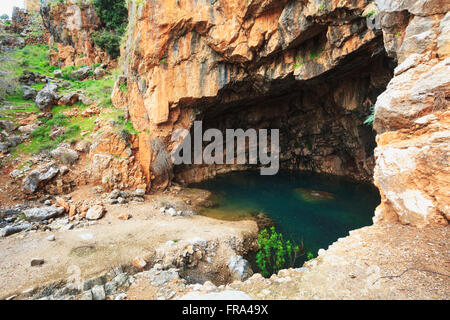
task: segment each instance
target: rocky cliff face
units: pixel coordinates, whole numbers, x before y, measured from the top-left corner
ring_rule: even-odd
[[[281,163],[284,168],[309,170],[350,176],[363,180],[371,180],[374,165],[373,154],[375,135],[371,128],[363,124],[379,94],[383,92],[391,76],[392,65],[385,55],[381,31],[368,28],[364,13],[370,6],[369,1],[288,1],[262,0],[248,1],[223,0],[219,1],[158,1],[130,2],[128,36],[126,46],[125,70],[128,95],[125,100],[117,85],[113,96],[118,105],[128,105],[131,119],[136,129],[140,131],[138,159],[153,185],[166,184],[171,175],[170,168],[162,173],[154,167],[156,159],[161,158],[161,145],[167,155],[177,146],[170,139],[171,132],[180,128],[190,129],[194,120],[203,120],[205,126],[220,128],[281,128]],[[185,182],[200,180],[232,167],[177,167],[176,176]]]
[[[447,224],[449,216],[448,125],[448,51],[448,1],[376,1],[381,12],[370,1],[281,1],[261,0],[247,1],[222,0],[218,1],[160,1],[130,2],[130,18],[124,67],[127,79],[121,78],[122,88],[126,83],[128,95],[124,95],[117,84],[113,97],[116,104],[128,107],[130,117],[136,129],[140,131],[138,159],[150,184],[165,186],[172,177],[171,167],[154,166],[178,146],[169,139],[172,132],[180,128],[190,129],[194,120],[203,120],[205,127],[224,128],[281,128],[281,163],[284,168],[316,171],[349,176],[362,180],[371,180],[375,163],[373,156],[374,132],[363,123],[378,98],[374,128],[378,134],[376,154],[375,182],[382,194],[383,202],[377,211],[375,221],[396,220],[412,225]],[[175,178],[184,182],[197,181],[240,166],[184,166],[175,168]],[[391,80],[396,62],[395,77]]]
[[[105,52],[95,46],[92,37],[93,32],[97,30],[101,25],[100,21],[93,6],[89,0],[78,1],[68,0],[61,3],[56,3],[50,0],[43,0],[41,3],[40,11],[45,27],[51,33],[50,47],[53,49],[53,44],[56,44],[56,50],[52,50],[50,54],[50,62],[54,65],[62,67],[73,65],[91,65],[95,63],[99,63],[114,64],[113,59]]]
[[[375,180],[382,196],[382,204],[377,208],[375,221],[395,221],[420,226],[431,224],[440,224],[447,225],[450,218],[450,190],[449,186],[450,176],[450,117],[449,108],[450,86],[450,44],[449,40],[450,28],[450,3],[446,1],[388,1],[376,0],[377,4],[381,10],[381,20],[387,52],[398,60],[399,65],[395,70],[395,76],[389,84],[387,89],[377,100],[374,126],[378,134],[377,138]]]

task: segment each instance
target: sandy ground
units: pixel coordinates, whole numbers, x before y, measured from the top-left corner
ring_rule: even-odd
[[[251,231],[256,233],[256,223],[252,221],[229,222],[212,219],[200,216],[176,217],[163,216],[154,205],[153,198],[144,203],[125,206],[107,206],[107,213],[97,224],[81,229],[76,229],[67,231],[27,233],[25,237],[20,233],[0,240],[0,298],[5,298],[31,288],[40,287],[71,276],[78,272],[81,279],[86,279],[119,265],[129,264],[136,256],[150,258],[155,254],[155,249],[170,240],[192,239],[198,236],[207,240],[225,239],[234,236],[239,237]],[[38,267],[30,267],[30,261],[34,258],[44,259],[45,263]],[[125,211],[133,215],[130,220],[124,221],[117,218]],[[56,240],[52,242],[46,239],[51,234],[55,234]]]

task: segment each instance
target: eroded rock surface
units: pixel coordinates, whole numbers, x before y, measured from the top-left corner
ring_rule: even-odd
[[[104,52],[95,45],[92,39],[92,34],[102,25],[92,4],[87,1],[80,2],[71,0],[61,3],[55,4],[48,0],[41,1],[40,11],[43,18],[44,25],[51,35],[53,40],[57,47],[57,50],[52,50],[50,54],[50,63],[61,67],[73,65],[79,66],[86,65],[91,65],[95,63],[112,63],[112,60],[106,52]]]
[[[282,167],[351,176],[361,180],[371,181],[374,163],[372,150],[375,145],[374,134],[369,127],[362,124],[391,77],[390,61],[385,57],[381,30],[368,28],[364,13],[369,1],[333,1],[321,3],[310,1],[258,1],[246,2],[231,0],[217,1],[180,2],[152,1],[129,3],[130,22],[126,47],[126,87],[128,98],[124,101],[123,92],[117,85],[112,100],[119,106],[128,105],[131,122],[140,133],[138,159],[149,183],[165,186],[170,178],[170,166],[160,170],[155,164],[164,152],[171,153],[180,141],[170,142],[171,133],[178,128],[190,129],[194,119],[203,120],[214,128],[219,122],[228,128],[281,128]],[[185,168],[175,175],[185,182],[201,180],[213,175],[218,171],[229,171],[232,167]]]
[[[375,180],[382,196],[382,204],[377,208],[375,221],[400,221],[401,223],[422,226],[433,224],[447,225],[450,217],[450,190],[448,182],[450,178],[450,114],[449,110],[450,84],[450,63],[448,30],[450,25],[449,3],[444,1],[376,1],[381,10],[381,19],[387,51],[398,59],[399,64],[395,71],[395,76],[389,84],[387,90],[377,99],[374,127],[378,134],[377,138]]]

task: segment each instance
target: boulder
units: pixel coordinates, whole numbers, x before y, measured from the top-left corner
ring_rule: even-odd
[[[59,127],[55,126],[53,127],[52,128],[50,134],[49,132],[49,137],[52,139],[54,139],[61,136],[66,130],[64,127]]]
[[[20,126],[18,129],[21,133],[28,134],[34,131],[38,126],[37,124],[30,124],[28,125]]]
[[[70,106],[74,105],[75,103],[80,102],[86,105],[91,105],[92,101],[84,95],[82,93],[74,91],[67,94],[62,97],[61,98],[58,102],[59,105]]]
[[[136,189],[135,191],[135,195],[141,197],[145,196],[146,192],[145,189]]]
[[[97,220],[103,217],[105,210],[102,206],[99,205],[95,205],[88,210],[86,214],[86,218],[89,220]]]
[[[94,286],[91,290],[92,294],[92,299],[95,300],[104,300],[106,299],[106,295],[105,290],[103,285],[96,285],[98,286]]]
[[[9,149],[8,144],[4,143],[0,143],[0,152],[4,153],[6,153],[4,154],[9,153]]]
[[[0,228],[0,238],[2,237],[6,237],[13,234],[17,233],[30,228],[32,227],[32,225],[28,223],[24,223],[22,224],[13,226],[9,226],[2,228]]]
[[[56,105],[59,99],[59,97],[57,93],[57,86],[54,84],[50,83],[43,87],[43,88],[37,95],[35,101],[35,102],[37,106],[40,110],[45,110],[52,107]]]
[[[40,173],[38,170],[33,170],[32,172],[28,174],[25,178],[23,182],[23,190],[32,193],[36,192],[38,188],[40,181],[39,179]]]
[[[35,100],[36,97],[38,93],[36,89],[30,87],[26,87],[23,94],[23,99],[28,100]]]
[[[0,120],[0,129],[2,129],[8,132],[12,132],[12,131],[16,130],[17,126],[11,121],[7,120]]]
[[[76,162],[78,160],[79,156],[77,152],[69,148],[63,147],[58,147],[58,148],[51,151],[50,153],[52,157],[60,161],[61,163],[66,164],[72,164]]]
[[[40,183],[51,180],[53,178],[59,173],[59,169],[52,165],[40,168],[39,168],[30,172],[23,181],[23,191],[31,193],[35,193],[39,187]]]
[[[82,80],[84,80],[89,77],[90,73],[92,70],[93,69],[89,66],[86,66],[72,72],[71,75],[74,78],[81,81]]]
[[[6,139],[6,144],[7,142],[8,147],[15,147],[21,143],[22,143],[23,139],[22,137],[18,136],[11,136]]]
[[[94,77],[97,81],[98,80],[102,78],[106,75],[106,71],[102,68],[99,67],[94,70]]]
[[[23,212],[27,220],[28,221],[36,222],[50,219],[56,217],[61,214],[64,213],[65,209],[61,207],[44,207],[40,208],[25,209]]]
[[[244,281],[253,275],[253,270],[252,270],[249,262],[241,256],[232,256],[228,265],[229,270],[231,275],[232,280]]]
[[[75,104],[75,103],[79,101],[79,93],[77,92],[72,92],[65,94],[63,97],[62,96],[58,102],[59,105],[67,106],[71,106]]]

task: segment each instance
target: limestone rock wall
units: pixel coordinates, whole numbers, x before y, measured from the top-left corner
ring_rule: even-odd
[[[176,148],[177,142],[170,142],[171,133],[178,128],[190,129],[195,119],[218,125],[275,127],[281,123],[288,138],[283,140],[282,162],[290,169],[301,169],[345,175],[369,181],[375,163],[374,180],[382,195],[382,203],[377,210],[375,221],[396,221],[417,226],[448,223],[450,198],[449,187],[449,66],[449,2],[444,0],[377,0],[376,5],[364,0],[345,1],[218,0],[213,2],[204,0],[154,1],[129,1],[129,25],[123,67],[126,78],[121,78],[113,94],[113,101],[122,107],[127,106],[132,123],[139,132],[137,158],[150,186],[167,185],[172,177],[170,166],[155,166],[155,162],[165,163],[163,158]],[[183,181],[200,180],[230,168],[203,167],[175,169]],[[374,127],[377,133],[375,159],[371,153],[374,146],[370,131],[362,124],[377,100]]]
[[[161,141],[169,154],[177,145],[169,140],[171,133],[178,128],[190,128],[194,119],[225,119],[246,106],[252,108],[263,105],[269,109],[265,116],[278,116],[291,101],[304,113],[316,109],[322,121],[316,126],[304,118],[298,118],[299,126],[305,126],[304,135],[312,139],[309,145],[322,135],[334,136],[335,142],[326,142],[322,149],[308,154],[311,160],[301,163],[300,158],[307,151],[308,139],[300,139],[302,144],[296,145],[295,141],[287,141],[294,156],[285,163],[295,169],[311,169],[316,171],[347,175],[366,180],[372,179],[374,135],[363,123],[378,95],[383,92],[391,76],[385,56],[381,30],[369,29],[367,20],[363,15],[371,2],[362,0],[324,1],[302,1],[260,0],[245,1],[231,0],[208,1],[210,0],[129,1],[129,24],[124,63],[128,96],[125,102],[119,89],[115,89],[116,101],[129,106],[129,115],[136,129],[140,131],[138,159],[150,183],[160,175],[154,171],[154,163],[158,155],[152,148],[155,140]],[[276,99],[284,96],[282,105],[276,105]],[[272,118],[265,123],[271,125]],[[377,72],[368,73],[371,68]],[[295,124],[289,127],[295,131]]]
[[[450,87],[450,23],[449,2],[440,0],[394,1],[377,0],[376,2],[381,11],[381,21],[387,52],[398,60],[398,66],[395,70],[395,75],[385,92],[377,100],[374,128],[378,132],[376,153],[375,183],[382,194],[382,204],[377,208],[375,221],[394,221],[419,226],[438,224],[447,225],[450,218],[450,114],[449,109]]]
[[[68,0],[61,3],[50,0],[42,0],[40,10],[44,25],[51,35],[50,46],[52,49],[50,53],[50,62],[54,65],[62,67],[73,65],[90,65],[97,63],[115,64],[112,58],[95,45],[92,39],[92,33],[101,27],[101,23],[92,4],[87,0],[78,1],[74,0]],[[53,44],[56,44],[56,50],[53,50]]]

